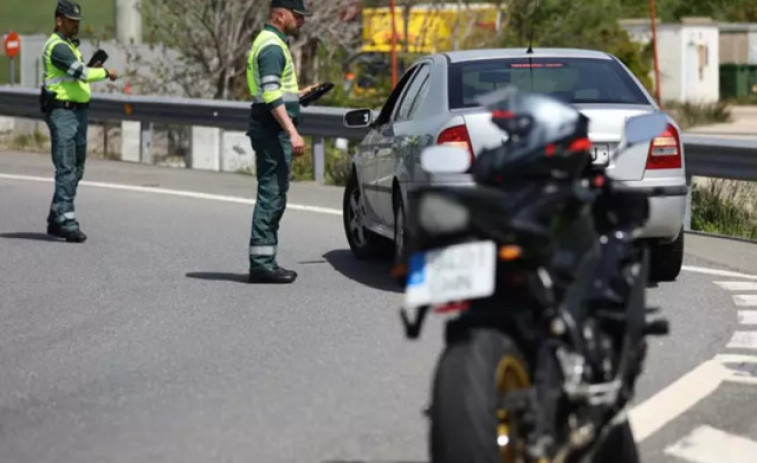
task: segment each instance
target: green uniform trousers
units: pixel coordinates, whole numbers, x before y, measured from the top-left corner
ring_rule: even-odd
[[[68,231],[74,231],[79,229],[79,225],[75,215],[74,200],[76,195],[79,182],[83,177],[85,165],[87,140],[88,116],[86,109],[55,109],[46,115],[45,120],[50,130],[52,161],[55,168],[55,184],[48,222],[59,224],[61,230]]]
[[[248,133],[256,158],[257,182],[258,180],[257,199],[253,214],[249,253],[250,271],[263,270],[272,270],[278,267],[276,259],[277,252],[279,224],[285,210],[290,177],[291,159],[291,143],[289,134],[279,128],[278,124],[261,124],[251,120]]]

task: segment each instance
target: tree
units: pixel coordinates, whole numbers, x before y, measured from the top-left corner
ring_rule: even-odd
[[[686,16],[701,16],[710,17],[718,21],[741,21],[748,22],[757,21],[757,0],[655,0],[657,13],[661,20],[667,22],[677,22]],[[627,17],[648,17],[649,13],[648,0],[620,0],[623,10],[623,14]]]
[[[246,72],[248,55],[255,36],[262,28],[269,14],[268,2],[245,0],[143,0],[140,6],[143,14],[145,39],[158,51],[157,56],[145,56],[127,49],[131,69],[128,76],[136,88],[143,93],[159,93],[199,98],[232,99],[248,99]],[[359,23],[343,19],[356,0],[311,0],[308,4],[314,15],[308,19],[299,36],[293,40],[291,47],[303,85],[318,78],[318,48],[326,50],[325,59],[330,59],[338,50],[354,48],[359,42]]]
[[[649,74],[651,67],[648,60],[644,59],[642,47],[631,41],[629,35],[618,23],[623,14],[623,6],[619,0],[541,0],[537,2],[530,0],[506,0],[508,14],[504,32],[499,44],[510,47],[528,47],[532,34],[534,47],[586,48],[606,51],[615,55],[628,66],[647,87],[651,88]]]

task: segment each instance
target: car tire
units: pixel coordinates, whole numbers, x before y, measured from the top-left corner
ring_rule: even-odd
[[[383,257],[388,254],[388,246],[387,240],[367,229],[364,225],[364,207],[362,193],[359,187],[356,173],[353,169],[348,182],[345,188],[343,200],[343,224],[348,243],[353,254],[357,258],[363,260],[374,259]]]
[[[657,281],[666,281],[664,282],[674,281],[680,273],[683,264],[684,246],[684,233],[682,229],[677,238],[671,242],[659,242],[653,243],[650,247],[650,279]]]
[[[402,200],[400,191],[395,191],[393,202],[394,217],[393,262],[394,267],[396,268],[407,265],[407,237],[406,214],[404,204]],[[395,277],[399,285],[405,286],[406,282],[406,272],[400,272]]]

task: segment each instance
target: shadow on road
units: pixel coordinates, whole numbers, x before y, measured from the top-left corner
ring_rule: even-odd
[[[246,273],[238,274],[240,273],[208,272],[191,272],[186,274],[186,277],[196,279],[212,281],[225,281],[248,284],[248,274]]]
[[[8,239],[18,239],[38,241],[63,242],[63,240],[43,233],[27,232],[18,232],[16,233],[4,233],[0,234],[0,237]]]
[[[424,462],[399,461],[396,462],[384,461],[376,461],[376,462],[361,460],[328,460],[321,463],[426,463]]]
[[[398,293],[404,290],[390,274],[391,262],[386,260],[364,261],[359,260],[347,249],[330,251],[323,256],[330,265],[336,270],[348,278],[366,286],[385,291],[397,292]]]

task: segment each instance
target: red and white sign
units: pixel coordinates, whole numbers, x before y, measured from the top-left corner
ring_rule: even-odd
[[[16,32],[11,31],[5,36],[4,43],[5,52],[8,57],[12,59],[20,52],[20,38]]]

